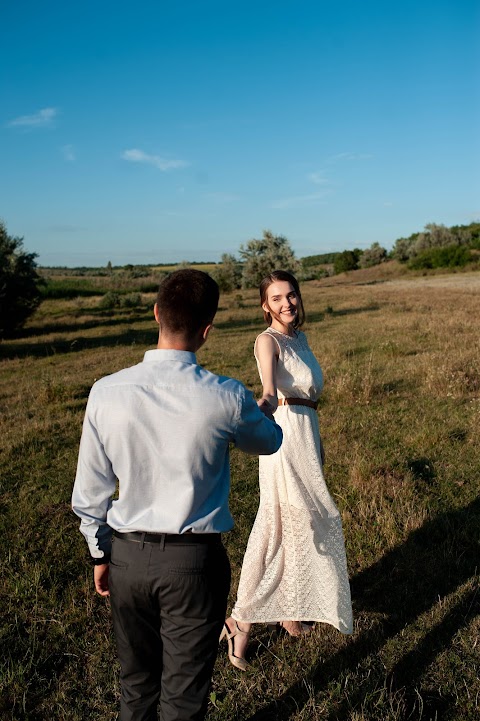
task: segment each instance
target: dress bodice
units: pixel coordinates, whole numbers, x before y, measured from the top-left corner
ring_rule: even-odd
[[[272,336],[277,344],[279,351],[277,370],[277,383],[278,397],[299,398],[317,400],[323,388],[323,374],[320,366],[309,346],[305,334],[298,330],[293,338],[270,327],[263,332]],[[261,380],[263,381],[255,343],[254,351]]]

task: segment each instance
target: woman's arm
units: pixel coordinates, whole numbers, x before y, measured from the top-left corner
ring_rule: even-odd
[[[260,409],[269,416],[278,408],[277,389],[277,372],[278,350],[275,340],[268,334],[263,334],[258,337],[256,345],[256,353],[260,368],[262,377],[263,389],[262,397],[258,402]]]

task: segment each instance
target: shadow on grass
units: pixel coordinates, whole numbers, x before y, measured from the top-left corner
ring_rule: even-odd
[[[239,320],[214,321],[214,328],[221,330],[228,330],[247,329],[249,330],[256,329],[260,332],[265,329],[265,324],[262,320],[258,319],[237,319]]]
[[[371,303],[365,306],[356,308],[350,308],[337,310],[333,310],[330,314],[334,317],[339,316],[345,316],[357,314],[367,312],[380,310],[381,306],[376,303]]]
[[[81,324],[51,324],[41,328],[27,329],[18,340],[0,343],[0,359],[9,359],[31,357],[44,357],[97,348],[137,344],[147,347],[154,345],[157,339],[158,329],[152,322],[152,330],[137,330],[131,327],[134,323],[152,319],[150,314],[132,315],[121,318],[105,318],[98,320],[89,320]],[[94,328],[100,331],[119,326],[124,326],[126,331],[109,335],[101,332],[98,336],[87,336],[77,335],[72,339],[64,340],[60,338],[55,340],[31,342],[21,342],[26,338],[54,333],[75,333]],[[265,328],[264,324],[260,321],[239,320],[216,323],[215,327],[223,331],[251,331],[257,329],[259,333]]]
[[[360,633],[334,656],[313,666],[278,699],[249,717],[248,721],[287,721],[311,700],[311,693],[320,693],[338,676],[353,673],[369,659],[374,659],[387,642],[393,639],[407,627],[476,575],[478,564],[478,530],[480,526],[480,499],[461,509],[441,514],[410,534],[405,543],[389,551],[382,559],[353,578],[351,584],[356,613],[366,612],[381,614],[383,618],[367,630]],[[390,693],[401,696],[405,718],[411,718],[422,709],[422,718],[443,718],[453,707],[454,699],[435,690],[418,689],[419,682],[424,672],[451,643],[455,635],[480,613],[480,595],[477,588],[466,592],[442,620],[419,639],[415,646],[401,657],[390,670],[385,684]],[[359,711],[369,690],[363,683],[344,694],[343,699],[331,714],[324,717],[330,721],[346,721],[351,717],[352,709]],[[370,680],[372,684],[383,684],[384,675]]]
[[[368,281],[355,281],[350,275],[347,280],[342,281],[338,280],[334,281],[328,281],[328,279],[321,279],[317,281],[312,282],[317,286],[315,287],[326,288],[345,286],[353,287],[366,286],[372,286],[381,284],[389,282],[390,278],[380,279],[376,279]]]
[[[122,333],[107,335],[102,335],[89,337],[79,336],[71,340],[59,340],[29,343],[10,342],[6,345],[0,343],[0,359],[9,359],[31,357],[46,357],[59,354],[63,354],[93,349],[121,346],[139,345],[143,350],[156,344],[158,332],[154,326],[151,331],[137,330],[129,327]],[[134,321],[130,321],[129,326]],[[113,325],[109,322],[108,326]]]
[[[118,311],[109,311],[92,309],[88,315],[95,314],[99,317],[76,323],[51,323],[40,326],[32,326],[23,330],[16,340],[0,344],[0,359],[9,359],[31,357],[46,357],[57,354],[63,354],[82,350],[121,345],[143,344],[147,346],[154,344],[156,340],[156,328],[152,324],[152,331],[139,331],[131,328],[132,324],[151,320],[151,310],[138,312],[126,311],[122,317],[118,318]],[[77,335],[74,339],[30,342],[22,342],[22,340],[34,337],[40,337],[52,334],[73,333],[77,334],[90,329],[104,329],[127,325],[125,332],[114,335],[101,335],[97,337],[84,337]],[[254,330],[259,333],[266,328],[261,318],[252,319],[244,319],[220,321],[215,323],[215,329],[226,332],[250,332]],[[333,317],[365,312],[380,309],[376,304],[359,308],[355,308],[336,311],[309,313],[307,320],[311,323],[321,322],[326,316]]]
[[[78,321],[69,323],[61,322],[51,322],[47,324],[37,326],[33,325],[23,329],[19,332],[17,338],[21,339],[41,336],[53,333],[73,333],[88,329],[129,324],[136,322],[152,321],[153,317],[153,312],[149,309],[135,310],[113,311],[97,309],[89,309],[88,314],[89,318],[82,321],[81,314],[75,315]]]

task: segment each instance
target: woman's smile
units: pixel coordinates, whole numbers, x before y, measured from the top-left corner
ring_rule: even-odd
[[[286,281],[278,281],[269,285],[267,296],[267,301],[263,306],[264,310],[268,310],[272,315],[272,326],[278,330],[281,330],[283,326],[290,327],[295,321],[298,314],[298,297],[291,283]]]

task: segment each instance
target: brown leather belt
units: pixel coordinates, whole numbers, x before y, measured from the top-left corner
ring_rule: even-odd
[[[221,533],[192,533],[188,532],[181,534],[161,534],[145,532],[121,532],[114,530],[113,535],[118,539],[132,542],[143,543],[176,543],[181,545],[186,543],[190,544],[195,543],[218,543],[221,539]]]
[[[305,406],[310,407],[316,410],[318,407],[318,401],[312,401],[308,399],[296,398],[278,398],[278,406],[285,405],[294,405]]]

